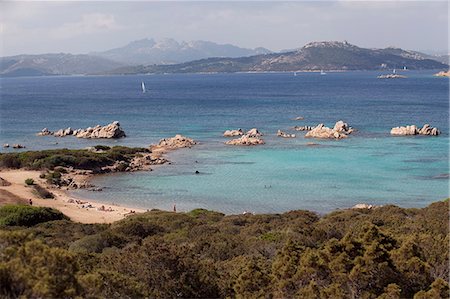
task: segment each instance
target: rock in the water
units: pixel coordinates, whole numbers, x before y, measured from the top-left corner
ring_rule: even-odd
[[[313,129],[315,127],[311,126],[296,126],[295,125],[294,130],[299,131],[309,131]]]
[[[12,146],[14,149],[18,149],[25,148],[25,146],[20,144],[13,144],[13,146]]]
[[[376,78],[381,79],[392,79],[407,78],[407,77],[403,75],[393,74],[388,74],[386,75],[381,75]]]
[[[38,135],[43,136],[45,134],[49,135],[53,134],[56,137],[75,136],[79,138],[101,138],[114,139],[119,138],[126,137],[125,132],[121,129],[119,121],[114,121],[113,123],[103,126],[98,125],[94,127],[89,127],[85,129],[80,129],[74,130],[69,127],[65,129],[61,129],[53,133],[49,131],[47,129],[45,133],[43,129]],[[47,130],[50,133],[47,134]]]
[[[40,131],[42,132],[37,133],[38,136],[45,136],[51,135],[55,134],[47,129],[49,128],[44,128]]]
[[[250,130],[245,134],[249,137],[261,137],[263,135],[258,129],[254,128]]]
[[[429,124],[425,124],[422,128],[419,129],[416,125],[411,125],[396,127],[392,128],[390,132],[391,135],[404,136],[419,135],[436,136],[440,134],[440,133],[439,129],[431,127]]]
[[[7,143],[5,143],[4,145],[3,143],[3,148],[8,148],[11,146]]]
[[[244,134],[243,130],[239,128],[240,129],[234,130],[226,130],[223,134],[224,137],[228,137],[241,136]]]
[[[294,138],[297,136],[294,134],[289,134],[284,132],[280,130],[277,131],[277,136],[285,138]]]
[[[230,140],[230,141],[225,142],[225,144],[230,145],[248,146],[265,144],[264,140],[259,137],[252,137],[247,134],[245,135],[244,135],[239,138]]]
[[[333,130],[340,133],[350,134],[354,131],[353,130],[352,128],[348,126],[349,125],[341,120],[337,122],[336,123],[333,129]]]
[[[305,138],[318,138],[339,139],[346,138],[348,134],[352,134],[353,130],[348,124],[342,121],[338,121],[332,129],[329,128],[324,126],[324,124],[320,124],[315,127],[311,130],[305,134]]]
[[[197,142],[192,139],[186,137],[178,134],[171,138],[169,138],[161,139],[157,146],[162,147],[168,149],[173,149],[191,147],[197,144]]]
[[[446,71],[448,72],[443,71],[437,72],[439,73],[434,74],[434,76],[443,77],[450,77],[450,70]]]
[[[299,116],[294,119],[295,120],[304,120],[304,117],[300,116]]]

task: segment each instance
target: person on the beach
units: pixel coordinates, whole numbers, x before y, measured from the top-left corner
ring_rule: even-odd
[[[32,206],[33,204],[33,203],[32,199],[29,199],[29,205]]]
[[[173,207],[173,211],[176,212],[176,204],[174,204]]]

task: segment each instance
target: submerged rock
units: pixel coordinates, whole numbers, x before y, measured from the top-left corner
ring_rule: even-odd
[[[294,134],[289,134],[284,132],[280,130],[277,131],[277,136],[285,138],[294,138],[297,136]]]
[[[295,120],[304,120],[304,117],[300,116],[299,116],[295,118],[293,119]]]
[[[13,144],[13,146],[12,146],[14,149],[18,149],[25,148],[25,146],[20,144]]]
[[[415,125],[411,125],[396,127],[392,128],[390,132],[391,135],[404,136],[419,135],[436,136],[440,134],[440,133],[439,129],[432,127],[428,124],[426,124],[421,128],[420,129]]]
[[[347,138],[347,136],[353,132],[353,128],[352,128],[346,123],[342,121],[338,121],[332,129],[324,126],[324,124],[320,124],[315,127],[307,133],[305,134],[305,138],[317,138],[334,139],[338,139]]]
[[[223,134],[224,137],[229,137],[240,136],[244,135],[244,134],[243,130],[239,128],[240,129],[234,130],[226,130]]]

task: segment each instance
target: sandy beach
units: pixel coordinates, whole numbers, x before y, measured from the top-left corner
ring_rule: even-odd
[[[53,188],[48,188],[44,179],[39,178],[40,172],[27,170],[0,170],[0,177],[12,184],[8,186],[0,186],[0,204],[11,203],[28,203],[29,199],[32,199],[33,205],[38,206],[55,208],[69,217],[73,221],[84,223],[110,223],[125,218],[132,211],[139,213],[145,212],[145,210],[126,207],[119,205],[109,205],[88,200],[72,197],[64,190]],[[44,187],[54,194],[55,199],[42,199],[35,193],[33,187],[24,185],[27,178],[31,178],[38,184]],[[100,210],[103,205],[106,210]],[[89,209],[85,207],[89,205]]]

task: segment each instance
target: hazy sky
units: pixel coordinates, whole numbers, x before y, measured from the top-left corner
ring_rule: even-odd
[[[351,43],[365,47],[380,47],[395,46],[409,49],[434,50],[448,52],[448,1],[422,1],[418,2],[404,1],[397,2],[391,1],[350,2],[346,1],[284,2],[277,1],[227,2],[145,2],[107,1],[97,2],[89,1],[67,2],[62,1],[46,2],[33,2],[0,1],[0,31],[2,44],[0,51],[0,56],[28,53],[30,54],[52,52],[86,53],[92,51],[100,51],[124,45],[131,41],[144,38],[152,38],[159,39],[169,37],[178,40],[208,40],[220,43],[229,43],[244,47],[264,47],[274,50],[297,48],[311,41],[328,40],[347,40]]]

